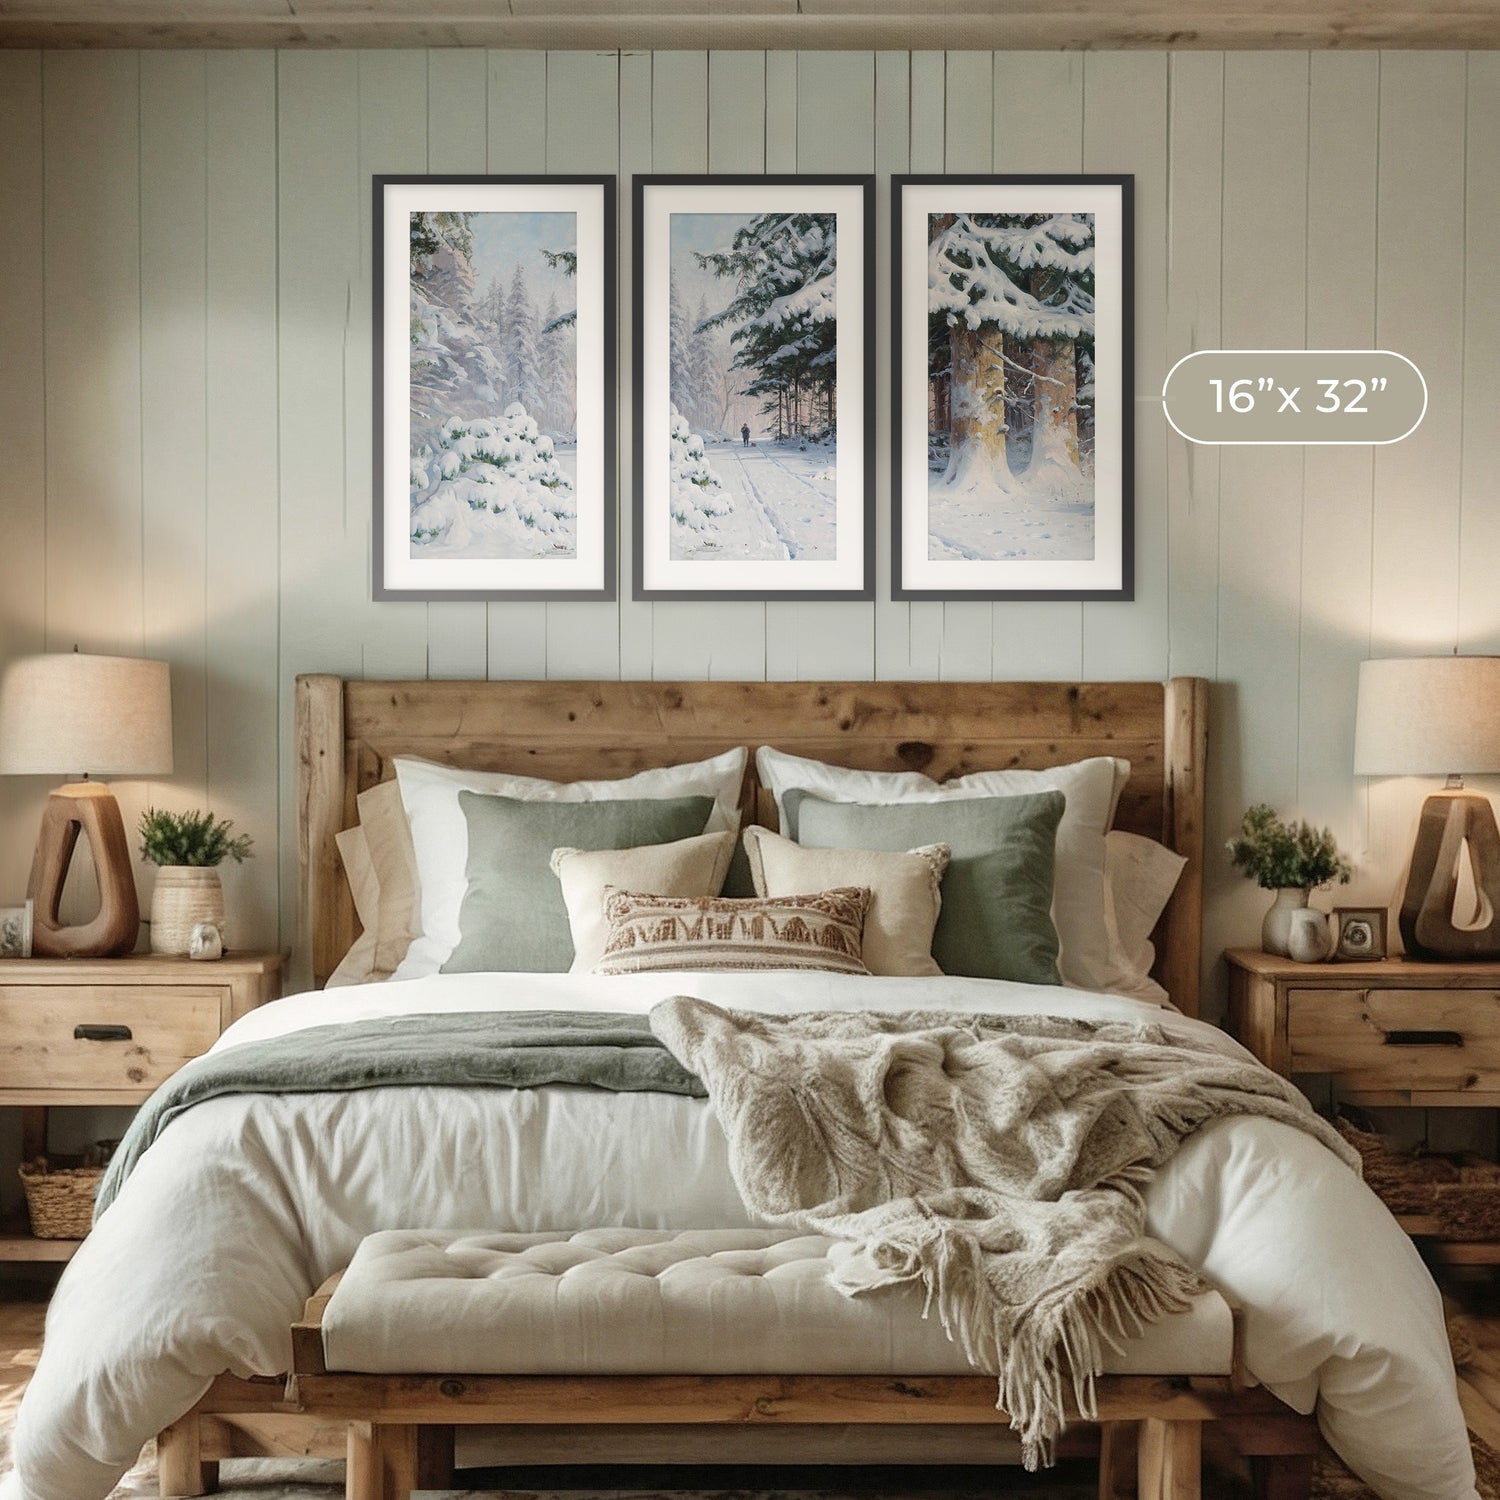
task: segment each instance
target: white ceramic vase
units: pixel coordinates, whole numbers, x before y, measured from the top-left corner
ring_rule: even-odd
[[[1320,963],[1328,957],[1335,945],[1328,918],[1324,913],[1314,908],[1307,907],[1292,911],[1290,930],[1288,936],[1288,956],[1300,963]]]
[[[169,955],[187,955],[194,926],[202,923],[213,923],[222,935],[225,928],[224,902],[219,872],[216,867],[188,866],[163,866],[158,871],[151,905],[150,926],[150,946],[153,953]]]
[[[1289,942],[1295,913],[1308,908],[1311,890],[1304,888],[1278,888],[1275,893],[1274,901],[1264,917],[1262,927],[1262,949],[1267,953],[1284,957],[1290,956]]]

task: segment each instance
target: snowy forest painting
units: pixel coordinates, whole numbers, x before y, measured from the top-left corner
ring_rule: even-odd
[[[866,524],[862,505],[850,512],[849,493],[862,482],[867,428],[861,401],[847,398],[863,394],[868,235],[861,180],[812,187],[809,179],[707,179],[637,217],[651,248],[642,252],[648,287],[638,307],[638,349],[651,349],[644,378],[661,380],[640,437],[662,485],[653,495],[667,563],[684,565],[682,576],[711,589],[785,591],[823,589],[838,566],[864,554]],[[652,183],[688,189],[689,179],[648,179]],[[844,188],[846,207],[830,194],[830,186]]]
[[[605,501],[597,475],[605,440],[599,402],[581,399],[591,353],[596,387],[603,345],[612,344],[603,316],[603,268],[608,258],[602,222],[586,235],[580,225],[601,190],[592,179],[586,204],[567,201],[579,189],[550,183],[441,179],[452,191],[388,209],[381,237],[388,254],[400,242],[405,276],[403,307],[393,305],[394,276],[383,277],[387,385],[397,317],[405,337],[403,370],[406,494],[397,502],[394,474],[384,475],[386,563],[405,563],[419,573],[445,567],[455,586],[518,584],[531,590],[568,589],[586,552],[600,549],[582,534]],[[404,515],[404,533],[396,540],[391,507]],[[571,563],[573,577],[555,576]]]
[[[410,248],[411,547],[425,555],[500,559],[575,555],[576,547],[576,316],[568,283],[577,266],[576,215],[552,213],[417,212],[409,214]]]
[[[1128,183],[1122,179],[983,179],[898,179],[898,313],[902,352],[898,421],[901,544],[897,573],[948,583],[938,591],[1102,597],[1095,579],[1115,598],[1128,583],[1128,491],[1124,345],[1128,326]]]

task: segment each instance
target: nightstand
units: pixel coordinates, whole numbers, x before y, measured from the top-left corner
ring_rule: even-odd
[[[1226,952],[1230,981],[1228,1030],[1266,1065],[1282,1075],[1328,1075],[1340,1100],[1365,1107],[1500,1107],[1500,962],[1431,963],[1394,958],[1376,962],[1302,964],[1255,950],[1237,949]],[[1500,1265],[1500,1244],[1454,1242],[1435,1246],[1444,1261]],[[1400,1220],[1416,1236],[1432,1231],[1416,1219]]]
[[[207,961],[146,955],[114,959],[46,959],[0,960],[0,1104],[22,1109],[22,1161],[46,1154],[48,1109],[55,1106],[138,1105],[183,1064],[207,1050],[231,1022],[281,993],[282,954],[248,953]],[[0,1261],[67,1260],[80,1242],[32,1237],[24,1220],[0,1229]]]

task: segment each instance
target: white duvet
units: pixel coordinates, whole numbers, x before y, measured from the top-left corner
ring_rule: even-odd
[[[289,1327],[306,1297],[372,1230],[397,1227],[559,1229],[622,1225],[669,1229],[747,1225],[712,1108],[701,1100],[551,1086],[541,1090],[386,1089],[342,1094],[225,1097],[194,1108],[169,1126],[66,1270],[48,1313],[43,1353],[17,1418],[13,1471],[0,1487],[0,1500],[99,1500],[135,1460],[143,1442],[191,1407],[217,1373],[275,1374],[289,1365]],[[1244,1308],[1248,1369],[1298,1411],[1318,1409],[1325,1435],[1351,1466],[1388,1500],[1476,1500],[1473,1471],[1436,1289],[1409,1241],[1380,1203],[1334,1155],[1293,1128],[1251,1118],[1217,1123],[1190,1139],[1148,1190],[1149,1228]],[[293,996],[253,1012],[223,1035],[219,1048],[302,1028],[399,1013],[517,1009],[648,1010],[660,997],[687,992],[724,1005],[773,1011],[845,1008],[979,1010],[1160,1021],[1173,1035],[1207,1037],[1228,1051],[1237,1045],[1210,1026],[1131,1001],[1070,991],[953,978],[891,979],[777,973],[770,975],[459,975]]]

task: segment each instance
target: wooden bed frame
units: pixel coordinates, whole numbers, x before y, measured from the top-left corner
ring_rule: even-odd
[[[625,776],[646,768],[698,760],[738,746],[770,745],[800,755],[863,769],[920,771],[939,780],[985,769],[1042,768],[1105,753],[1129,759],[1132,775],[1121,797],[1114,826],[1160,840],[1189,860],[1157,932],[1157,975],[1181,1011],[1197,1015],[1202,923],[1202,854],[1208,695],[1205,679],[1177,678],[1165,683],[434,681],[368,682],[312,674],[296,679],[302,943],[310,945],[314,982],[321,987],[359,930],[335,842],[338,832],[357,823],[357,793],[393,775],[393,757],[408,754],[450,764],[564,780]],[[776,828],[775,802],[755,776],[753,755],[741,797],[744,819]]]
[[[627,775],[648,767],[699,760],[735,746],[769,744],[793,753],[865,769],[918,770],[940,780],[978,770],[1045,767],[1105,753],[1132,762],[1114,826],[1160,839],[1188,862],[1156,933],[1158,977],[1181,1011],[1197,1014],[1202,930],[1202,871],[1208,684],[1197,677],[1139,683],[867,683],[488,681],[360,681],[306,674],[296,682],[301,940],[320,987],[359,932],[334,837],[357,821],[358,792],[393,776],[393,757],[407,754],[456,765],[567,780]],[[296,1414],[278,1380],[222,1377],[195,1410],[161,1435],[162,1494],[195,1495],[215,1486],[217,1458],[258,1454],[344,1456],[345,1428]],[[511,1462],[667,1462],[686,1461],[805,1462],[839,1448],[838,1435],[791,1428],[709,1430],[707,1458],[650,1426],[560,1425],[555,1411],[543,1422],[510,1428],[506,1453]],[[1131,1383],[1102,1404],[1134,1418],[1159,1402],[1162,1417],[1195,1400],[1208,1402],[1220,1430],[1258,1460],[1260,1493],[1288,1497],[1305,1492],[1313,1441],[1310,1424],[1262,1392],[1194,1394],[1170,1382]],[[853,1425],[844,1445],[845,1462],[899,1462],[931,1447],[916,1415],[898,1403]],[[978,1421],[944,1428],[940,1446],[945,1462],[995,1461],[1008,1435]],[[1103,1425],[1101,1496],[1133,1494],[1132,1429]],[[753,755],[740,799],[745,819],[776,827],[775,803],[755,775]],[[1078,1433],[1066,1438],[1063,1451],[1077,1451]]]

